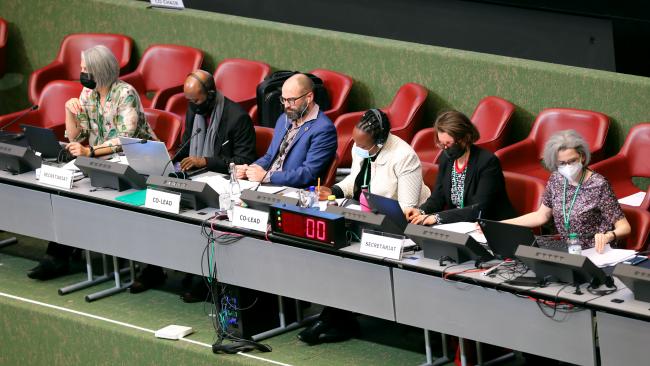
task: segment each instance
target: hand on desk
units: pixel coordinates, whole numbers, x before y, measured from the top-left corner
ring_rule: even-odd
[[[611,236],[609,231],[605,233],[599,233],[595,234],[594,238],[595,242],[595,248],[597,253],[601,254],[604,252],[606,244],[616,239],[614,238],[612,234]]]
[[[182,171],[186,171],[192,169],[198,169],[203,168],[207,165],[207,161],[205,157],[202,157],[190,156],[185,158],[181,161],[181,162],[180,166]]]
[[[90,156],[90,148],[86,147],[85,147],[78,142],[70,142],[66,147],[66,148],[72,155],[76,157],[79,156]]]
[[[319,199],[320,201],[324,201],[328,199],[328,196],[333,194],[331,189],[327,187],[321,186],[320,188],[319,195]]]
[[[245,179],[246,177],[246,170],[247,170],[249,166],[246,164],[242,164],[244,165],[237,165],[235,166],[236,176],[237,179]]]
[[[407,221],[409,221],[409,222],[415,217],[421,214],[420,210],[417,208],[413,207],[410,207],[403,209],[403,211],[406,217]]]
[[[267,172],[260,166],[255,164],[248,166],[246,170],[246,177],[247,175],[249,181],[258,182],[259,182],[263,179]]]

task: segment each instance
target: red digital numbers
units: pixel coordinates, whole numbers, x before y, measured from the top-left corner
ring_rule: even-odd
[[[327,242],[327,223],[323,220],[283,211],[281,214],[282,227],[282,231],[287,234],[310,239]]]

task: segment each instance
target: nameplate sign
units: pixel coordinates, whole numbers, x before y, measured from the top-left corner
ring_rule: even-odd
[[[182,0],[151,0],[150,2],[153,8],[154,7],[158,7],[174,9],[185,9],[184,4]]]
[[[177,214],[180,212],[180,208],[181,194],[179,193],[166,192],[154,189],[148,188],[146,191],[145,207],[148,208]]]
[[[73,184],[73,172],[69,170],[47,165],[41,165],[40,172],[39,181],[44,184],[52,185],[60,188],[71,189]]]
[[[397,238],[388,236],[373,234],[367,231],[363,231],[361,238],[360,252],[363,253],[378,256],[384,258],[388,258],[398,260],[401,258],[401,253],[404,241],[404,237]]]
[[[232,225],[234,226],[248,229],[261,232],[267,232],[267,227],[269,215],[268,212],[246,208],[238,206],[233,207],[233,212]]]

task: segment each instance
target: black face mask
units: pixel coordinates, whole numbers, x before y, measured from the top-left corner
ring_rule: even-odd
[[[449,160],[454,161],[462,156],[465,152],[465,148],[460,145],[460,144],[456,143],[452,145],[452,146],[445,149],[443,151]]]
[[[96,82],[93,78],[91,74],[83,72],[81,72],[80,75],[80,81],[81,85],[89,89],[95,89],[96,87]]]
[[[189,106],[190,110],[197,114],[205,115],[209,114],[212,110],[214,106],[214,101],[209,98],[202,103],[198,104],[192,103],[190,101]]]

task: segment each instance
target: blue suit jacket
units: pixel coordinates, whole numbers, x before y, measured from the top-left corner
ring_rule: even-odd
[[[315,185],[319,177],[323,180],[328,168],[335,156],[337,148],[337,137],[336,130],[332,122],[323,112],[319,111],[316,119],[304,123],[301,127],[288,151],[281,170],[271,174],[270,179],[271,184],[300,188]],[[272,141],[265,155],[258,159],[255,163],[266,170],[270,168],[278,152],[282,141],[290,126],[286,122],[284,112],[277,120]]]

